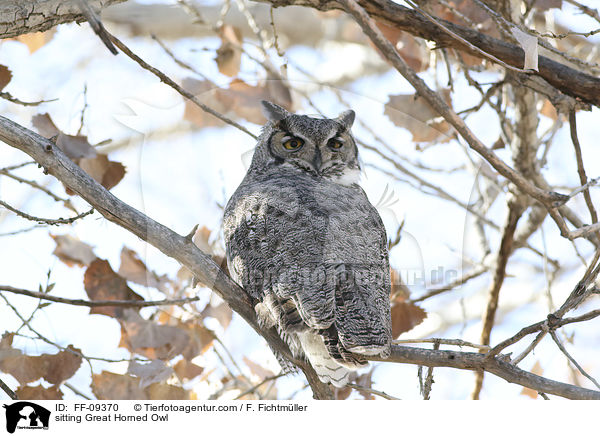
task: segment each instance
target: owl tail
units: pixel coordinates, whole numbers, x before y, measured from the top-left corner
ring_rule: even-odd
[[[320,380],[325,383],[330,383],[336,387],[343,387],[348,383],[350,374],[356,369],[366,365],[366,362],[362,362],[355,359],[342,362],[333,358],[330,354],[322,336],[310,331],[306,331],[301,333],[297,333],[302,348],[306,357],[315,370]]]

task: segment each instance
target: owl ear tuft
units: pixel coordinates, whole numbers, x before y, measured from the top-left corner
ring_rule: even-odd
[[[343,112],[336,118],[336,122],[337,121],[341,124],[348,130],[351,128],[355,119],[355,112],[352,110],[347,110]]]
[[[288,111],[282,107],[274,103],[264,100],[261,101],[262,112],[265,117],[269,120],[275,122],[280,121],[285,118],[289,115]]]

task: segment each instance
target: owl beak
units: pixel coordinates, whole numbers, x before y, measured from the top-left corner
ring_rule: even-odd
[[[320,150],[317,147],[312,162],[313,167],[317,173],[320,173],[320,171],[322,163],[322,159]]]

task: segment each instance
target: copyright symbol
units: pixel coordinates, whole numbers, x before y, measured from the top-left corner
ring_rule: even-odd
[[[142,409],[142,408],[141,404],[135,404],[134,406],[134,410],[137,411],[141,411]]]

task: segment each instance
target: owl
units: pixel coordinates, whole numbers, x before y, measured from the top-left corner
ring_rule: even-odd
[[[352,370],[368,365],[365,356],[389,355],[391,340],[390,291],[391,287],[386,233],[381,218],[358,183],[360,174],[357,146],[350,131],[356,114],[349,110],[332,119],[322,119],[291,113],[276,104],[262,101],[262,110],[268,120],[259,137],[249,170],[225,208],[223,225],[229,271],[256,303],[255,308],[259,322],[264,327],[276,327],[295,357],[310,361],[321,381],[344,387]],[[277,355],[283,369],[292,369],[293,365]]]

